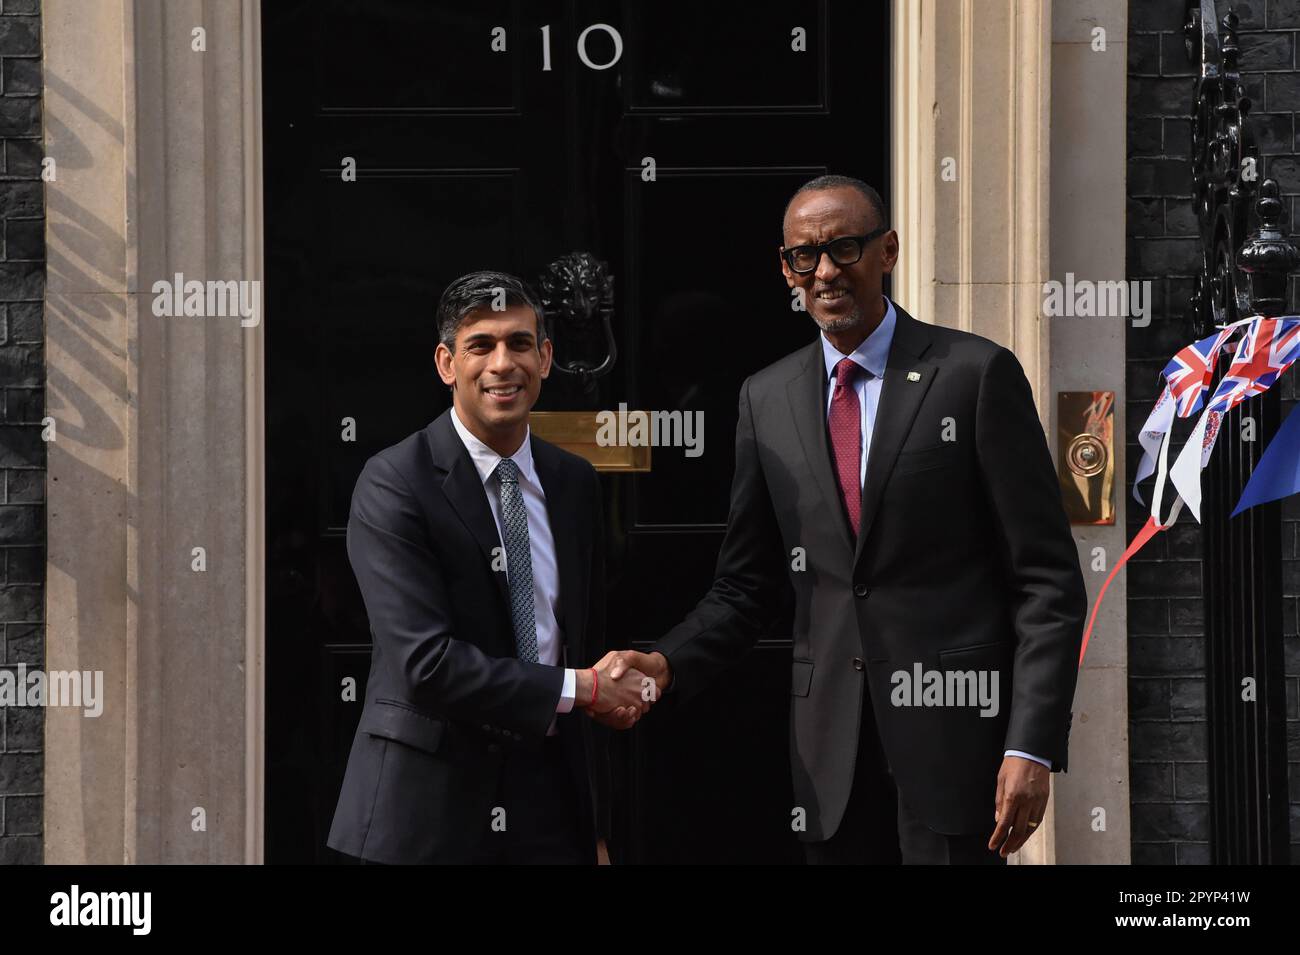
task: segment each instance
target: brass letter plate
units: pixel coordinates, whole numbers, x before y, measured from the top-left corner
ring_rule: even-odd
[[[537,436],[570,452],[582,456],[592,464],[598,472],[649,472],[651,468],[651,448],[647,446],[613,445],[603,446],[597,443],[597,411],[579,411],[575,412],[531,412],[530,427]]]

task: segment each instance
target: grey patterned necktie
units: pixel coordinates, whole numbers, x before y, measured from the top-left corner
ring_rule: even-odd
[[[502,458],[494,472],[498,480],[510,600],[517,655],[521,661],[539,662],[534,604],[531,550],[526,510],[518,482],[519,466],[510,458]]]

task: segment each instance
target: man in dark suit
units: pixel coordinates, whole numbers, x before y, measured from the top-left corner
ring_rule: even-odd
[[[802,186],[787,206],[781,259],[784,276],[822,332],[816,341],[746,379],[741,389],[730,513],[712,590],[649,654],[622,651],[611,675],[633,665],[653,677],[668,699],[685,700],[748,651],[778,609],[782,586],[794,587],[795,607],[790,748],[796,801],[794,818],[810,862],[998,863],[1022,845],[1043,819],[1053,770],[1065,770],[1070,718],[1087,597],[1055,473],[1026,377],[1013,352],[979,336],[917,321],[882,294],[882,279],[897,261],[898,245],[877,192],[860,180],[828,175]]]
[[[538,304],[522,281],[502,273],[480,272],[453,281],[438,304],[437,372],[452,390],[453,406],[422,430],[369,459],[354,487],[346,547],[367,609],[373,640],[372,669],[327,845],[371,863],[496,862],[593,863],[606,830],[607,767],[600,739],[581,710],[612,726],[627,727],[644,708],[639,680],[605,681],[590,665],[604,653],[603,523],[600,484],[590,463],[529,434],[528,417],[553,356]]]

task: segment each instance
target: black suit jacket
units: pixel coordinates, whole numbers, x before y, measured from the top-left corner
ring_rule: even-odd
[[[748,378],[741,389],[730,513],[711,591],[658,645],[675,673],[671,695],[683,701],[747,651],[779,609],[783,586],[794,587],[795,608],[790,745],[796,803],[807,811],[806,842],[831,838],[843,817],[853,780],[862,706],[868,689],[885,752],[903,800],[928,827],[947,834],[992,831],[996,778],[1005,748],[1026,751],[1065,769],[1070,718],[1087,597],[1055,472],[1026,377],[1012,352],[980,336],[918,322],[896,305],[897,321],[877,411],[862,494],[861,527],[855,546],[834,475],[826,422],[827,378],[820,339]],[[893,706],[894,673],[913,671],[918,662],[924,670],[998,672],[999,710],[987,718],[974,707]],[[795,547],[803,549],[807,569],[796,570]],[[943,440],[949,424],[957,440]]]
[[[424,429],[369,459],[356,483],[347,531],[347,551],[367,609],[373,640],[371,667],[362,710],[327,845],[363,859],[389,863],[469,862],[488,824],[504,758],[514,747],[541,747],[562,690],[563,668],[524,662],[516,657],[506,574],[492,569],[493,549],[501,546],[483,484],[446,411]],[[560,625],[568,667],[593,665],[604,652],[604,541],[600,483],[591,464],[534,436],[530,443],[555,542],[560,592]],[[595,856],[595,837],[606,834],[607,767],[602,729],[576,711],[557,717]]]

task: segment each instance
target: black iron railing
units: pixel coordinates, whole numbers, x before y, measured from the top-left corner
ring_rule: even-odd
[[[1280,388],[1242,403],[1223,420],[1220,438],[1204,474],[1202,520],[1211,858],[1216,864],[1289,862],[1285,676],[1283,663],[1280,504],[1255,507],[1234,518],[1229,517],[1262,452],[1277,430],[1281,413]],[[1200,224],[1202,261],[1189,308],[1190,333],[1198,339],[1241,317],[1289,313],[1288,282],[1300,256],[1284,234],[1285,210],[1276,182],[1263,178],[1263,164],[1246,121],[1252,104],[1242,93],[1238,70],[1237,17],[1230,9],[1219,21],[1213,0],[1189,0],[1185,32],[1188,57],[1200,66],[1192,115],[1192,197]],[[1214,381],[1216,387],[1228,363],[1221,360]]]

